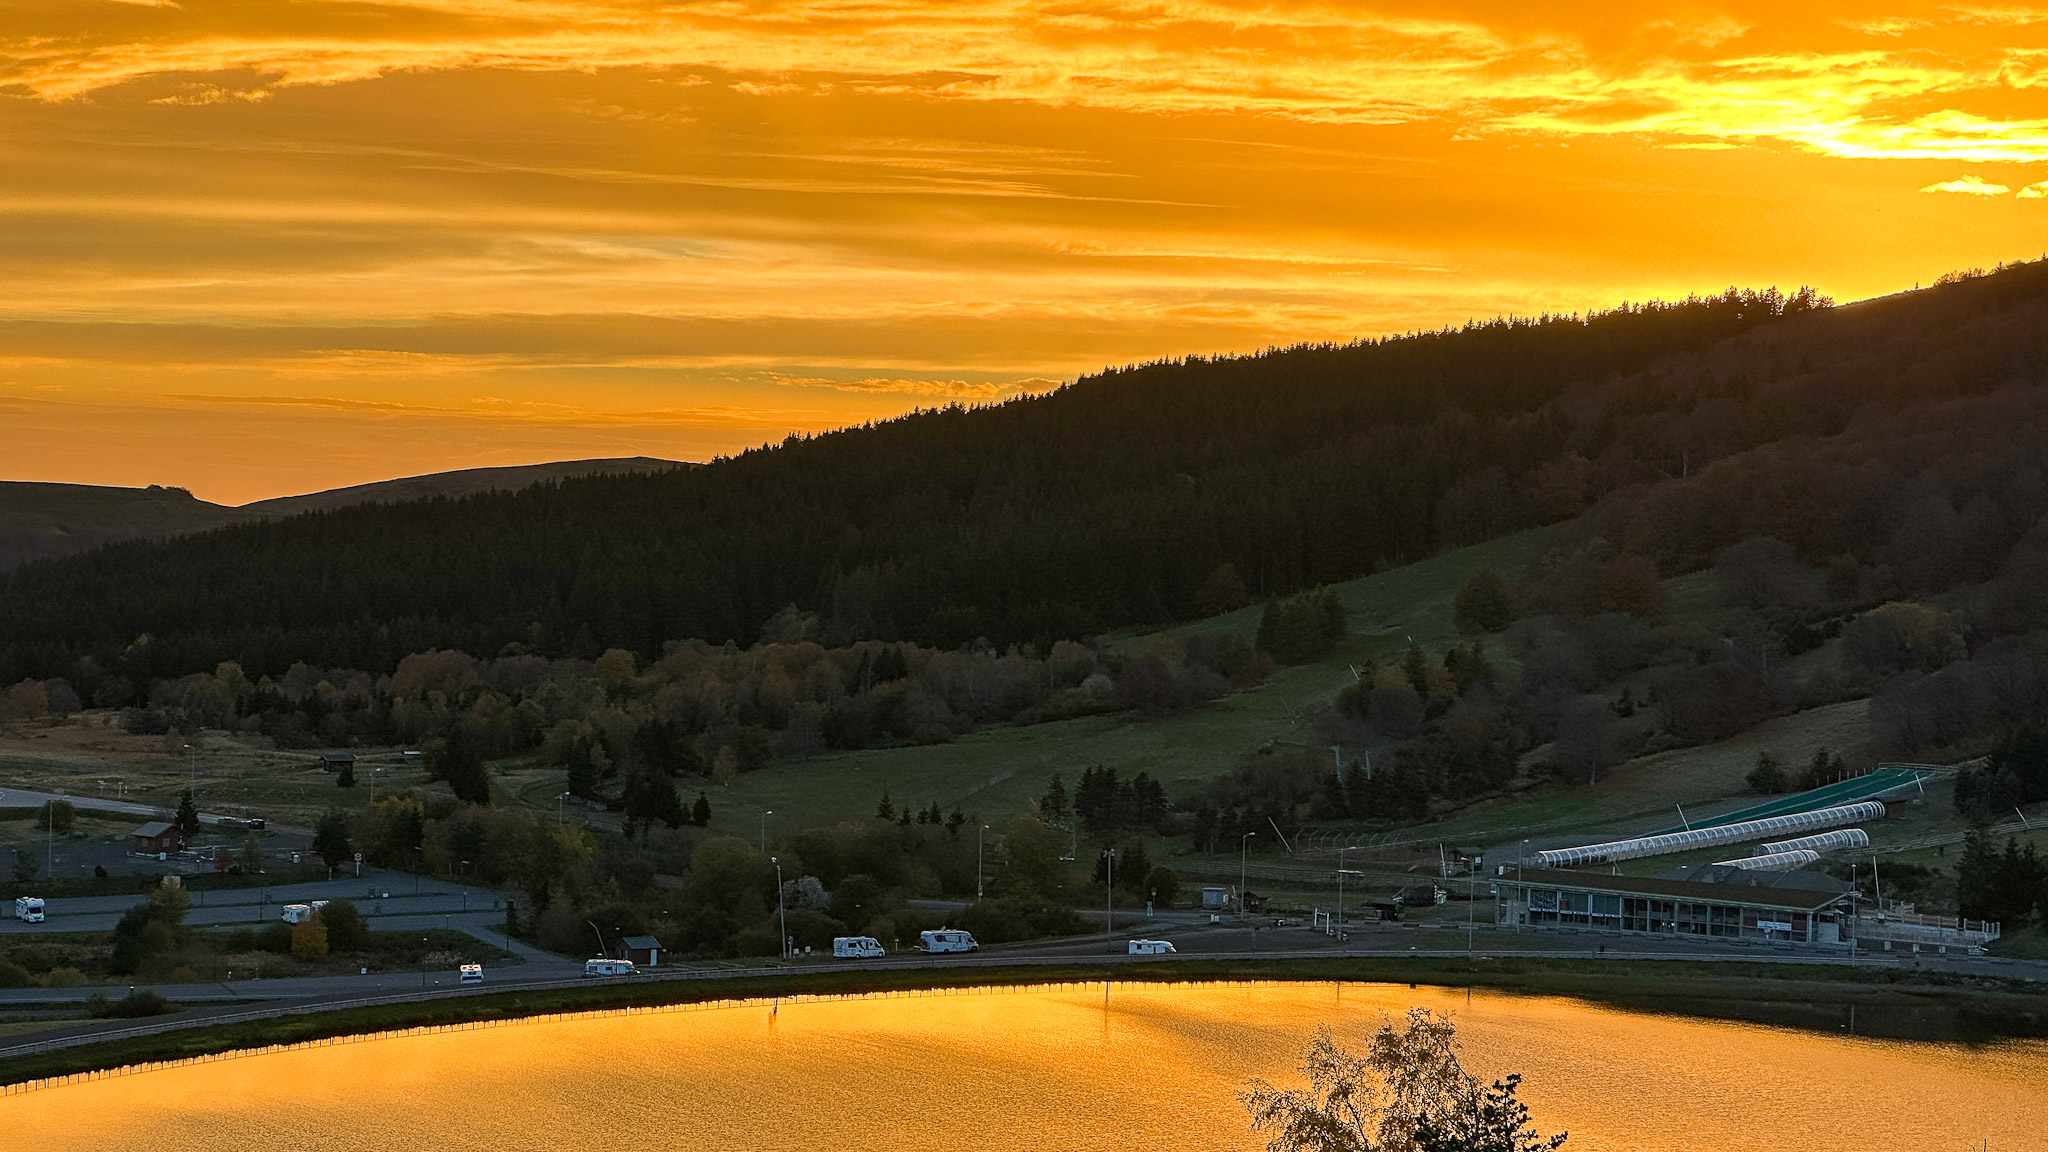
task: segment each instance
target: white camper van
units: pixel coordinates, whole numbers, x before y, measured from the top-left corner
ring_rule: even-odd
[[[1158,955],[1175,953],[1176,949],[1171,942],[1162,940],[1147,940],[1142,939],[1128,941],[1128,955]]]
[[[483,965],[474,963],[460,965],[460,984],[481,984],[483,980]]]
[[[920,950],[929,953],[943,953],[970,952],[978,950],[978,943],[968,931],[943,928],[938,930],[928,930],[920,933]]]
[[[874,937],[835,937],[833,941],[833,957],[838,958],[879,958],[885,956],[885,950]]]
[[[45,906],[43,898],[25,896],[15,899],[15,918],[20,921],[31,923],[41,923],[45,921]]]
[[[288,904],[283,907],[281,918],[285,923],[295,925],[311,920],[313,915],[329,904],[328,900],[317,900],[309,903],[297,904]]]
[[[603,958],[593,958],[586,961],[584,972],[585,977],[621,976],[638,974],[637,968],[631,961]]]

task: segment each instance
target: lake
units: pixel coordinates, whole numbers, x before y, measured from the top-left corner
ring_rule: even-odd
[[[390,1149],[851,1150],[1259,1150],[1235,1095],[1252,1076],[1293,1085],[1297,1052],[1318,1024],[1356,1042],[1388,1015],[1420,1005],[1455,1016],[1470,1070],[1489,1078],[1518,1070],[1539,1128],[1571,1130],[1565,1152],[1777,1152],[1863,1148],[2010,1152],[2048,1148],[2048,1042],[2018,1041],[1985,1046],[1876,1040],[1615,1010],[1559,998],[1328,982],[1304,983],[1078,985],[734,1004],[538,1020],[353,1041],[173,1067],[0,1097],[0,1146],[42,1152],[113,1148],[386,1150]]]

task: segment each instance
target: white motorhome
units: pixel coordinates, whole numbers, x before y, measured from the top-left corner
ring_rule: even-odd
[[[15,899],[15,918],[20,921],[31,923],[41,923],[45,921],[45,904],[42,898],[23,896]]]
[[[316,913],[327,905],[330,901],[321,900],[298,904],[288,904],[283,907],[281,918],[284,923],[295,925],[310,921]]]
[[[885,950],[874,937],[835,937],[833,941],[833,957],[838,958],[879,958],[885,955]]]
[[[465,984],[479,984],[483,982],[483,966],[479,964],[462,964],[460,968],[460,983]]]
[[[584,975],[590,977],[633,975],[639,971],[631,961],[602,958],[593,958],[586,961]]]
[[[1171,942],[1162,940],[1141,940],[1128,941],[1128,955],[1158,955],[1175,953],[1176,949]]]
[[[978,950],[978,943],[968,931],[943,928],[938,930],[928,930],[920,933],[920,950],[929,953],[943,953],[970,952]]]

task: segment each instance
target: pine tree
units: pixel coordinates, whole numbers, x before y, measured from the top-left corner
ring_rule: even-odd
[[[188,837],[196,836],[202,826],[191,789],[187,789],[182,792],[174,820],[175,826]]]
[[[696,826],[701,827],[707,826],[711,817],[711,808],[706,793],[700,791],[691,811],[691,823]]]
[[[1411,642],[1403,658],[1401,670],[1410,685],[1419,697],[1427,700],[1430,694],[1427,659],[1420,646]]]
[[[885,790],[876,806],[875,815],[877,819],[888,821],[894,820],[896,813],[888,792]]]
[[[1040,812],[1044,820],[1053,823],[1064,823],[1068,815],[1068,800],[1066,791],[1061,775],[1056,772],[1050,782],[1046,792],[1040,801]]]
[[[339,811],[329,810],[317,822],[312,847],[330,869],[337,868],[352,858],[353,851],[346,816]]]
[[[353,761],[344,761],[337,778],[337,786],[343,788],[353,788],[356,784],[355,766]]]

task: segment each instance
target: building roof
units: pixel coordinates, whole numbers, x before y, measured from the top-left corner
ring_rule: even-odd
[[[652,950],[661,948],[659,940],[651,936],[635,936],[624,938],[623,943],[626,948],[636,950]]]
[[[1506,881],[1530,886],[1564,888],[1632,895],[1648,895],[1700,901],[1772,907],[1800,911],[1818,911],[1842,899],[1848,893],[1773,886],[1786,874],[1774,873],[1755,874],[1755,883],[1710,882],[1662,877],[1621,876],[1557,869],[1524,869],[1517,875],[1512,871]]]
[[[159,837],[170,831],[174,830],[175,825],[169,822],[159,821],[153,821],[138,827],[131,835],[138,838],[154,838]]]
[[[1727,865],[1707,864],[1691,868],[1679,868],[1663,873],[1664,878],[1709,883],[1730,883],[1781,889],[1791,889],[1842,894],[1849,892],[1852,886],[1849,882],[1823,873],[1801,869],[1781,870],[1748,870]]]

